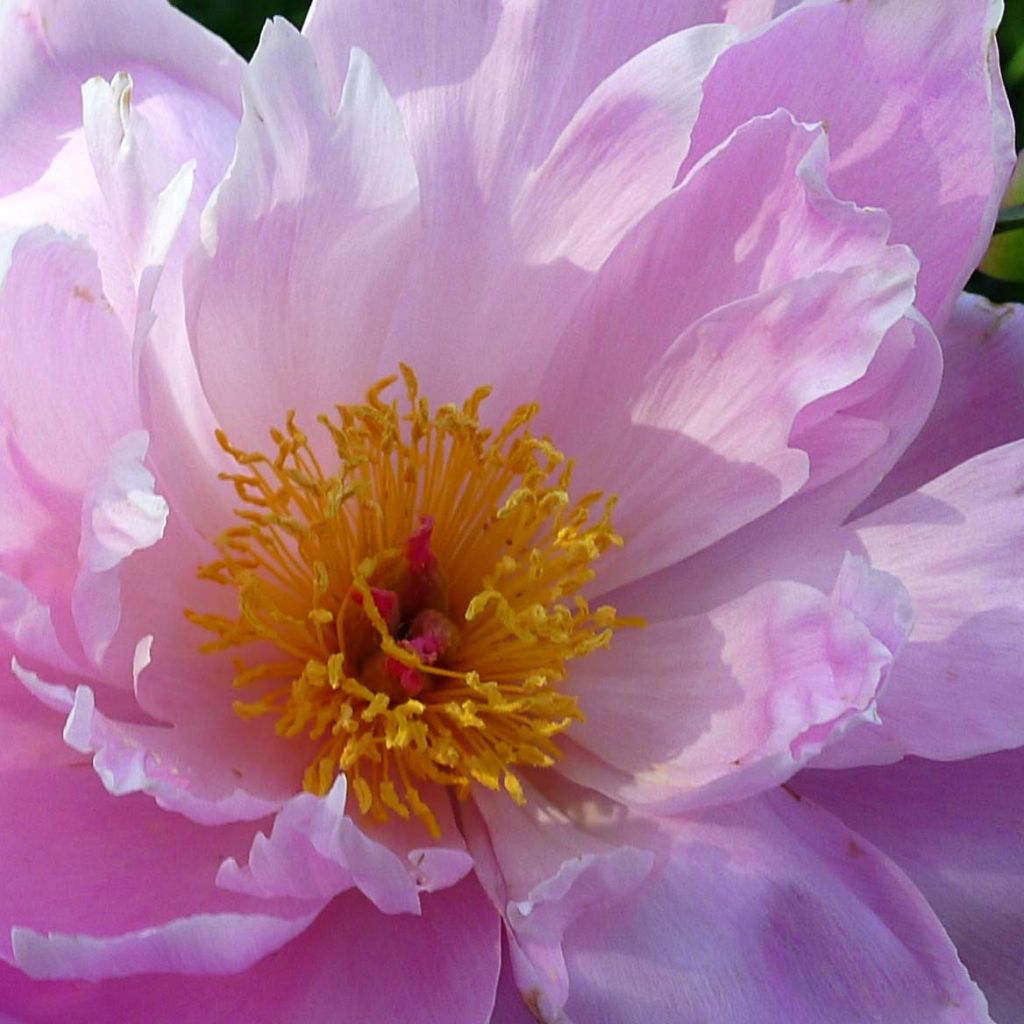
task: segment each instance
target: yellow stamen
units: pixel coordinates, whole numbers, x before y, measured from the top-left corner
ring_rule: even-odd
[[[460,407],[445,404],[432,413],[411,370],[401,366],[406,394],[404,409],[382,397],[396,377],[375,384],[363,405],[339,406],[334,416],[320,416],[336,450],[339,469],[327,474],[291,413],[283,430],[271,430],[275,455],[237,450],[221,432],[217,439],[239,468],[227,475],[240,501],[236,524],[217,540],[220,557],[198,570],[201,577],[238,590],[237,618],[186,611],[189,619],[215,635],[203,648],[212,651],[271,644],[277,652],[270,661],[237,657],[234,685],[254,695],[233,705],[241,718],[274,715],[279,735],[316,740],[316,751],[303,779],[306,790],[323,795],[342,771],[362,812],[377,820],[415,815],[436,835],[439,825],[417,786],[436,782],[465,797],[474,782],[524,801],[515,767],[548,767],[560,757],[555,738],[582,717],[575,698],[558,690],[568,662],[608,645],[615,629],[626,624],[610,606],[592,610],[579,592],[594,576],[593,564],[609,546],[623,544],[610,519],[615,499],[589,493],[573,505],[568,493],[573,466],[548,439],[535,437],[526,429],[538,406],[521,406],[496,433],[481,426],[477,415],[490,389],[480,388]],[[425,655],[412,636],[409,619],[419,610],[439,654]],[[426,528],[431,568],[417,564],[408,545]]]

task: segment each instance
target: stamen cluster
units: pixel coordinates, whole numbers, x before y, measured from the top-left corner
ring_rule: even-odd
[[[304,775],[305,789],[323,795],[343,771],[363,813],[377,820],[415,815],[436,835],[438,824],[420,789],[424,782],[451,787],[463,798],[474,781],[524,801],[515,767],[548,767],[560,756],[554,739],[582,716],[574,697],[558,691],[569,661],[607,646],[621,621],[612,607],[591,608],[580,591],[594,577],[594,564],[610,546],[623,544],[610,522],[614,500],[592,492],[573,503],[568,495],[573,464],[549,441],[527,430],[539,407],[524,404],[496,433],[481,425],[478,412],[490,389],[478,388],[462,406],[444,405],[432,412],[411,370],[402,366],[406,402],[383,398],[397,377],[382,380],[368,392],[365,404],[337,407],[335,414],[318,418],[330,436],[338,467],[327,471],[291,413],[283,430],[273,429],[274,455],[239,450],[221,433],[217,439],[239,468],[225,475],[239,497],[238,522],[216,541],[220,557],[200,569],[200,576],[238,591],[237,618],[188,611],[189,618],[215,635],[203,649],[237,651],[234,685],[252,695],[233,705],[241,717],[274,715],[279,735],[313,740],[315,753]]]

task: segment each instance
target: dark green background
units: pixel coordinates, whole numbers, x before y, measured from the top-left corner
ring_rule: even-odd
[[[226,39],[244,56],[250,56],[257,43],[263,23],[267,18],[280,14],[300,26],[310,3],[281,0],[187,0],[175,0],[177,6],[184,10]],[[1024,148],[1024,0],[1006,0],[1007,11],[1000,32],[1000,42],[1004,74],[1017,122],[1017,150]],[[997,281],[977,273],[968,287],[1000,301],[1024,301],[1024,283],[1009,283]],[[1024,230],[1013,233],[1020,236],[1019,244],[1024,247]]]

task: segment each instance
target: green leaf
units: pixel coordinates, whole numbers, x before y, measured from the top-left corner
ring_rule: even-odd
[[[1007,190],[995,226],[993,239],[980,265],[981,271],[989,276],[1003,281],[1024,282],[1024,155],[1018,163]]]

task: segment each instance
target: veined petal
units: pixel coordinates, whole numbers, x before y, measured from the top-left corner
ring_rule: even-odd
[[[617,1020],[627,1024],[674,1024],[681,1020],[743,1021],[747,1024],[817,1024],[822,1021],[882,1021],[909,1024],[990,1024],[983,997],[957,959],[955,950],[925,900],[895,865],[826,812],[779,791],[745,803],[670,822],[674,843],[669,862],[640,892],[612,907],[596,907],[571,925],[564,942],[569,981],[568,1018],[577,1021]]]
[[[896,765],[836,772],[808,771],[793,780],[794,790],[816,801],[891,857],[920,889],[955,943],[961,960],[988,997],[994,1020],[1013,1023],[1024,1011],[1024,860],[1020,855],[1020,824],[1024,808],[1024,748],[948,764],[909,758]]]
[[[848,558],[830,596],[798,583],[769,582],[703,616],[661,622],[636,632],[619,633],[610,651],[581,663],[565,684],[577,697],[586,718],[566,741],[567,759],[558,767],[567,775],[628,804],[665,813],[740,799],[781,783],[859,720],[873,720],[876,696],[911,625],[907,595],[896,579],[870,570],[862,559]]]
[[[636,890],[650,873],[665,842],[657,823],[629,815],[622,807],[570,783],[547,776],[525,782],[526,804],[519,808],[500,795],[481,790],[463,811],[463,825],[480,880],[505,922],[508,948],[516,984],[537,1020],[559,1020],[568,994],[568,979],[562,947],[563,937],[572,923],[594,907],[617,903]]]

